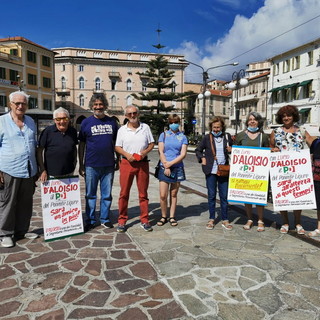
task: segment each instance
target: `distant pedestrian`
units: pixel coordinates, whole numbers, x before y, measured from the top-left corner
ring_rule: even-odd
[[[73,175],[76,166],[77,158],[77,151],[76,146],[78,142],[76,129],[70,126],[70,116],[68,110],[63,108],[59,108],[54,111],[53,116],[55,124],[47,127],[42,132],[40,136],[37,152],[37,157],[40,175],[39,181],[44,182],[50,177],[63,178],[61,177]]]
[[[33,203],[33,196],[35,188],[35,178],[37,173],[36,152],[36,127],[34,121],[29,116],[25,115],[27,108],[29,95],[22,91],[17,91],[9,94],[10,108],[10,112],[0,117],[0,245],[3,247],[14,247],[13,236],[17,239],[26,238],[37,238],[37,234],[28,232],[32,215]]]
[[[148,205],[149,201],[148,197],[149,171],[148,153],[154,148],[154,139],[151,132],[150,127],[146,124],[139,121],[139,109],[136,107],[131,105],[126,107],[125,114],[128,119],[128,123],[119,129],[116,144],[116,150],[122,157],[120,168],[120,192],[118,204],[119,210],[118,227],[117,232],[126,232],[126,223],[128,219],[128,204],[131,187],[135,176],[139,193],[140,215],[141,227],[146,231],[151,231],[153,230],[149,223],[149,210]]]
[[[281,126],[273,130],[270,136],[270,144],[272,152],[279,152],[284,151],[297,152],[304,148],[304,142],[305,138],[297,124],[299,121],[299,113],[297,107],[293,105],[286,105],[279,109],[276,115],[276,122],[281,125]],[[305,231],[301,224],[301,214],[302,210],[293,210],[295,220],[296,232],[301,235],[305,234]],[[288,233],[289,229],[289,224],[288,211],[280,211],[283,219],[283,224],[280,229],[280,232],[284,234]]]
[[[86,189],[86,220],[85,231],[88,231],[96,226],[97,222],[96,215],[97,188],[100,181],[100,192],[101,196],[100,203],[100,224],[107,228],[114,228],[110,218],[110,209],[112,201],[112,190],[114,175],[114,171],[118,169],[118,157],[115,159],[115,150],[114,146],[118,130],[118,126],[115,120],[105,114],[108,103],[103,93],[94,93],[91,98],[89,104],[90,109],[93,111],[93,115],[82,121],[79,137],[79,174],[85,177]]]
[[[181,132],[179,130],[180,122],[180,118],[176,113],[168,116],[169,129],[160,135],[158,143],[158,148],[161,162],[160,166],[158,180],[159,178],[160,196],[161,218],[157,223],[158,226],[162,226],[167,222],[168,196],[170,193],[169,222],[171,226],[177,226],[178,222],[176,221],[175,214],[177,203],[177,196],[180,186],[180,182],[185,180],[184,166],[182,160],[186,157],[188,141],[186,136]]]
[[[270,145],[268,135],[263,132],[263,124],[264,122],[262,116],[257,112],[250,112],[246,119],[246,129],[238,133],[233,144],[237,145],[251,147],[269,147]],[[250,203],[245,203],[245,207],[247,218],[247,222],[243,227],[244,230],[250,230],[253,225],[253,205]],[[256,205],[257,212],[258,218],[258,224],[257,231],[260,232],[265,231],[264,221],[263,220],[264,210],[264,206],[260,205]]]
[[[209,123],[210,133],[204,136],[202,140],[196,148],[196,156],[198,160],[202,165],[202,169],[206,178],[206,184],[208,192],[209,220],[206,225],[206,229],[211,230],[215,227],[216,205],[216,200],[217,186],[219,191],[222,225],[223,229],[230,231],[234,227],[230,224],[228,216],[228,204],[227,200],[228,186],[228,177],[217,175],[218,165],[223,164],[228,164],[228,155],[231,151],[232,142],[231,135],[225,132],[226,128],[224,120],[222,117],[213,117]]]

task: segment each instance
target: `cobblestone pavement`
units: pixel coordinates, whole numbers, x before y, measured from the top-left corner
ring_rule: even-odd
[[[139,225],[139,211],[136,188],[133,186],[130,202],[128,230],[127,234],[117,234],[115,229],[105,229],[101,225],[88,233],[44,243],[43,236],[34,240],[20,240],[15,247],[10,249],[0,248],[0,319],[202,319],[291,319],[320,319],[320,251],[318,247],[290,235],[282,235],[274,227],[280,217],[268,206],[266,213],[268,221],[265,232],[258,233],[255,226],[248,232],[241,227],[246,221],[240,206],[230,206],[230,217],[235,229],[231,231],[222,230],[220,221],[213,230],[206,230],[205,225],[208,219],[207,200],[200,194],[205,193],[203,177],[199,166],[186,160],[188,180],[180,190],[177,209],[178,227],[172,227],[166,223],[162,228],[155,225],[160,216],[158,182],[150,175],[150,221],[154,228],[153,232],[145,232]],[[40,198],[37,190],[31,229],[42,235],[42,224]],[[112,220],[117,221],[117,201],[119,192],[118,177],[116,173],[113,193]],[[304,223],[314,227],[314,213],[311,209],[304,217]],[[149,167],[154,168],[155,155]],[[196,193],[189,189],[196,189]]]

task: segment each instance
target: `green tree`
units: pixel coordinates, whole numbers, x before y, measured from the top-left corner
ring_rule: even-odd
[[[166,107],[164,103],[166,101],[182,101],[185,94],[174,92],[175,83],[172,79],[174,75],[174,71],[169,70],[168,66],[168,62],[163,55],[158,55],[156,58],[148,62],[146,71],[142,73],[137,71],[137,73],[141,78],[146,79],[144,86],[147,88],[152,88],[156,90],[141,92],[133,95],[137,100],[144,101],[155,101],[156,103],[150,106],[139,106],[141,113],[141,120],[144,122],[149,124],[153,133],[157,136],[164,130],[168,113],[172,112],[174,108],[173,105]],[[165,89],[171,89],[171,91],[164,92]]]

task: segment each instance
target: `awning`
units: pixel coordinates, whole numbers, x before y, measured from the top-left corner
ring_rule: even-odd
[[[305,86],[312,82],[314,80],[312,79],[308,80],[306,80],[299,83],[298,86],[298,87]]]
[[[284,87],[287,89],[297,86],[299,83],[299,82],[291,84],[290,84]]]
[[[286,85],[279,87],[271,89],[269,92],[274,92],[286,89],[289,89],[293,87],[298,86],[299,82],[295,83],[294,83],[287,85]],[[310,81],[312,81],[311,79]]]
[[[311,110],[311,108],[302,108],[304,109],[300,109],[299,112],[300,113],[305,113]]]
[[[270,92],[275,92],[283,89],[285,87],[283,86],[281,87],[274,88],[270,90],[268,91]]]

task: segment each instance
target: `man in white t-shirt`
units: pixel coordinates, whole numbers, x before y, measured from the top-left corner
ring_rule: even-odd
[[[127,124],[123,126],[119,129],[114,150],[122,156],[120,167],[120,188],[121,188],[118,202],[119,210],[118,227],[117,232],[126,232],[126,223],[128,219],[128,205],[130,190],[135,176],[136,178],[139,195],[140,215],[141,227],[146,231],[151,231],[153,230],[149,223],[149,218],[148,205],[149,201],[147,191],[149,183],[149,164],[147,154],[154,148],[154,140],[150,128],[147,124],[139,122],[139,109],[134,106],[127,106],[126,109],[125,114],[128,120]]]

